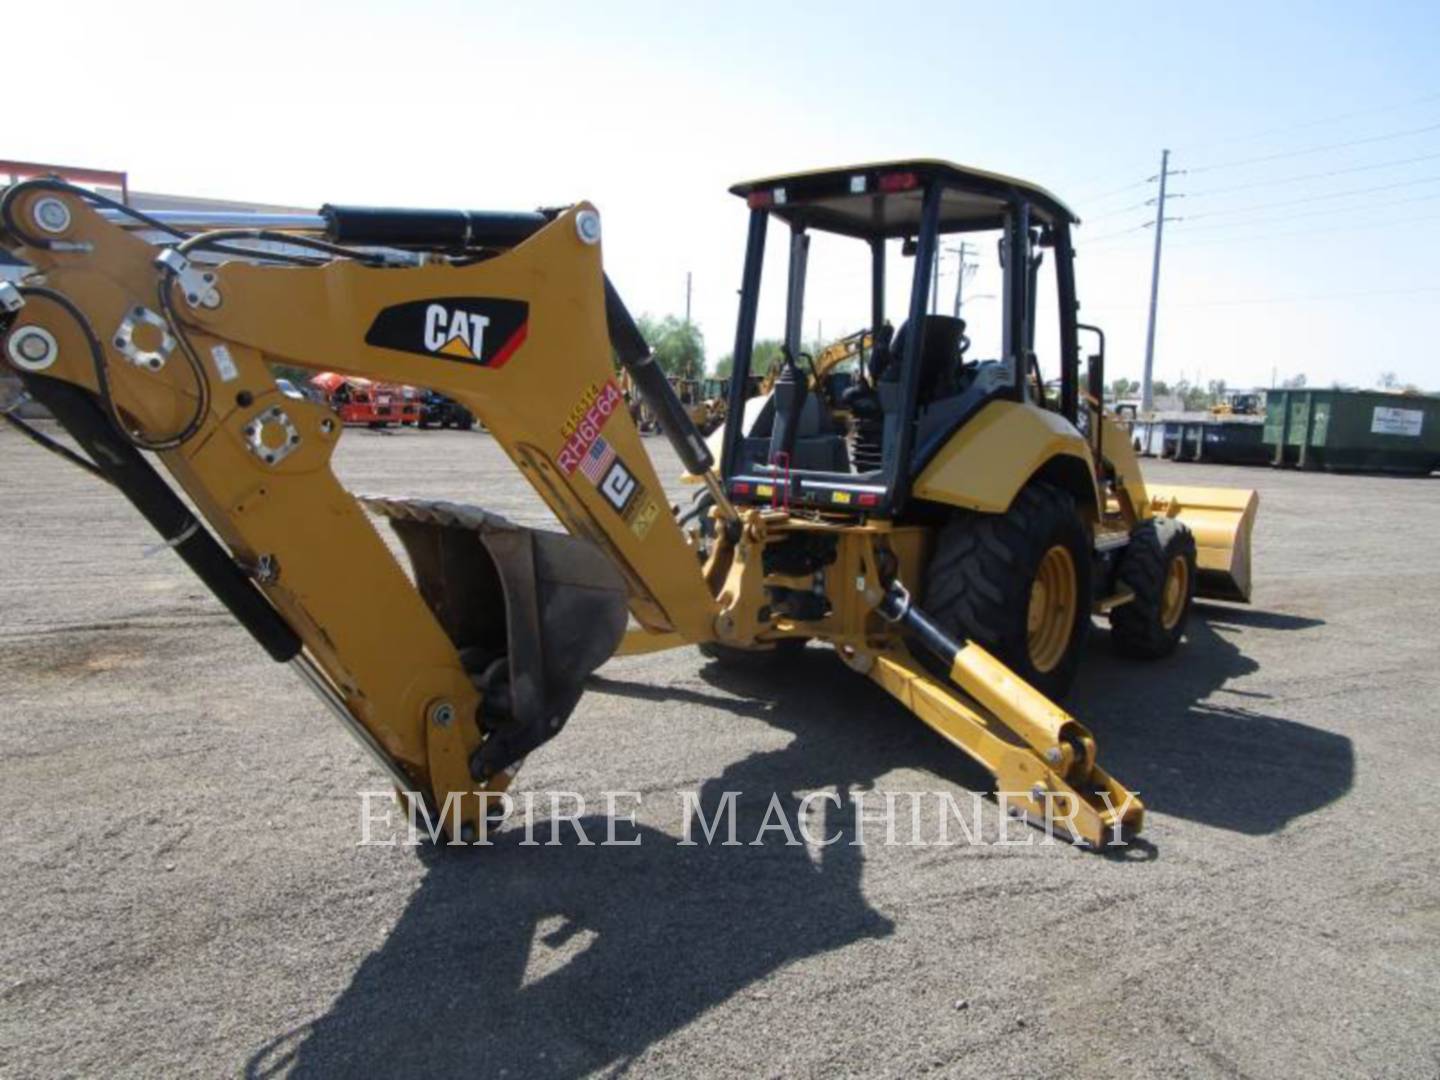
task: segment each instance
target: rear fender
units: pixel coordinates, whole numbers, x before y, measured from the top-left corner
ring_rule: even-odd
[[[1099,506],[1090,450],[1083,436],[1059,414],[1013,401],[991,401],[957,431],[920,473],[911,489],[915,498],[987,513],[1005,513],[1023,487],[1037,477],[1059,485],[1075,494],[1078,506],[1092,519]]]

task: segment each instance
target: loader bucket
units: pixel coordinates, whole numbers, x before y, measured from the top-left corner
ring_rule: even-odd
[[[1251,489],[1189,486],[1147,487],[1155,514],[1177,517],[1190,528],[1196,539],[1198,576],[1196,596],[1249,603],[1251,592],[1251,535],[1258,506],[1258,494]]]
[[[558,732],[580,698],[586,677],[614,654],[627,626],[627,588],[612,562],[590,542],[564,534],[528,529],[477,507],[425,500],[361,498],[371,511],[388,518],[409,554],[419,592],[460,653],[462,663],[485,697],[481,722],[490,735],[471,764],[477,779],[502,771]]]

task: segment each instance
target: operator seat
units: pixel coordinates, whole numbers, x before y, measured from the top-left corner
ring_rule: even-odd
[[[908,320],[891,339],[888,326],[882,328],[876,339],[868,367],[870,386],[856,386],[847,392],[844,399],[855,420],[853,453],[857,471],[876,471],[883,467],[884,448],[897,437],[903,418],[903,362],[912,326]],[[957,394],[960,360],[966,325],[963,319],[929,314],[922,323],[923,338],[919,357],[920,375],[917,391],[917,414],[932,403]]]
[[[966,326],[964,319],[938,315],[926,315],[922,325],[923,336],[919,358],[920,376],[917,394],[917,405],[922,407],[956,392],[955,377],[961,354],[961,344]],[[908,320],[895,336],[889,364],[882,376],[883,381],[899,383],[901,379],[901,367],[912,326]]]
[[[848,447],[825,402],[818,394],[810,392],[803,382],[795,390],[802,391],[796,415],[788,422],[794,426],[780,434],[784,442],[790,442],[789,467],[793,470],[838,473],[849,473],[851,469]],[[772,464],[778,428],[786,424],[786,418],[781,417],[777,408],[776,393],[772,393],[761,401],[746,402],[744,421],[746,426],[740,445],[740,472]],[[756,409],[752,420],[751,405]]]

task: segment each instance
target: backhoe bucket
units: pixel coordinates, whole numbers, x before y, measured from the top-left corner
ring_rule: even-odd
[[[1190,528],[1196,539],[1198,576],[1196,596],[1249,603],[1251,591],[1251,535],[1258,507],[1258,494],[1251,489],[1189,486],[1147,487],[1156,514],[1177,517]]]
[[[578,702],[586,677],[614,654],[627,626],[627,589],[611,561],[590,542],[564,534],[528,529],[477,507],[427,500],[362,498],[369,510],[388,518],[409,554],[419,592],[458,650],[463,664],[484,696],[482,724],[490,734],[471,765],[477,779],[499,773],[558,732]]]

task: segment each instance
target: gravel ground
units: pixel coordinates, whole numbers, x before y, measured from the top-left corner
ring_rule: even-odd
[[[935,844],[947,794],[990,842],[1001,838],[993,803],[971,804],[986,779],[958,753],[818,647],[788,668],[721,669],[691,650],[613,661],[601,670],[566,731],[528,761],[517,790],[580,792],[590,839],[605,836],[604,790],[643,792],[629,847],[529,844],[515,821],[485,850],[360,846],[361,791],[384,789],[382,776],[287,672],[269,663],[168,552],[145,557],[153,538],[118,496],[4,432],[0,580],[0,1075],[36,1075],[631,1074],[1107,1076],[1435,1076],[1440,1068],[1440,863],[1430,818],[1440,805],[1425,764],[1440,752],[1432,705],[1440,689],[1440,579],[1424,555],[1440,531],[1436,482],[1152,463],[1151,479],[1258,487],[1255,607],[1203,606],[1179,656],[1147,667],[1113,659],[1102,628],[1069,705],[1098,735],[1102,762],[1151,806],[1145,841],[1122,858],[1091,855],[1012,828],[1012,844]],[[345,438],[339,467],[355,490],[455,496],[537,523],[547,517],[484,434],[358,432]],[[736,789],[740,840],[753,840],[774,794],[792,821],[805,792],[844,794],[846,809],[819,806],[813,832],[842,834],[832,847],[788,846],[777,828],[756,845],[682,847],[681,793],[698,792],[706,806]],[[856,794],[872,809],[907,791],[940,793],[919,804],[919,844],[852,843]],[[912,839],[902,796],[899,839]],[[674,458],[652,439],[664,472]]]

